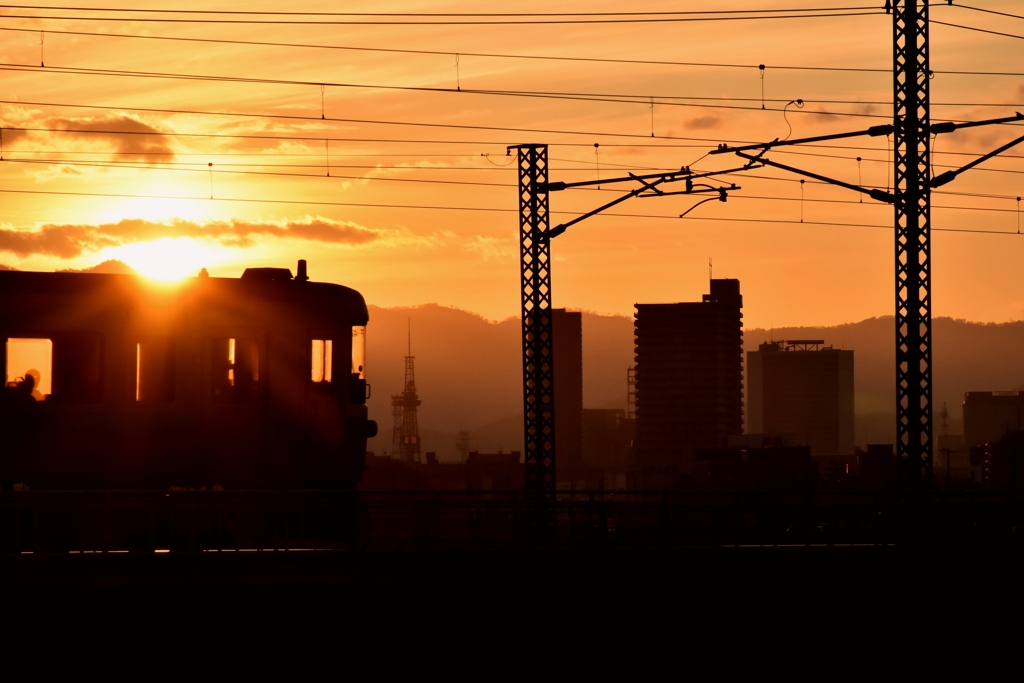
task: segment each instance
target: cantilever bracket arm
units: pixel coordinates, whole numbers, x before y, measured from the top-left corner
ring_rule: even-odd
[[[800,169],[766,159],[760,155],[756,156],[749,155],[739,151],[734,151],[738,156],[761,164],[778,168],[824,182],[866,194],[875,200],[892,204],[895,199],[893,194],[877,189],[869,189],[856,185],[825,176]]]
[[[562,234],[570,227],[590,217],[640,194],[645,191],[650,190],[657,192],[656,186],[664,182],[672,182],[681,178],[668,179],[663,177],[648,183],[642,181],[643,185],[597,208],[579,216],[565,223],[557,225],[538,237],[549,240]]]
[[[774,147],[789,146],[808,143],[842,139],[867,135],[874,137],[891,135],[894,129],[893,124],[885,124],[858,131],[780,141],[778,138],[770,142],[731,147],[724,143],[720,144],[717,149],[711,151],[708,155],[714,155],[732,152],[755,150],[766,150]]]
[[[987,160],[994,157],[1024,141],[1024,136],[1022,136],[972,161],[961,168],[947,171],[937,176],[930,181],[930,187],[934,188],[939,187],[948,183],[955,179],[958,175],[973,168]]]
[[[947,133],[966,128],[1007,123],[1024,120],[1024,115],[1016,111],[1014,116],[989,119],[978,121],[958,123],[950,121],[946,122],[942,122],[930,125],[929,132],[936,134]]]
[[[703,194],[706,190],[694,190],[692,184],[693,178],[701,178],[727,174],[747,170],[748,165],[743,167],[714,171],[697,174],[690,173],[688,168],[684,167],[686,174],[681,173],[658,174],[651,176],[636,176],[631,174],[630,180],[635,180],[641,182],[641,186],[597,208],[579,216],[565,223],[558,225],[539,235],[539,239],[551,239],[562,234],[570,227],[594,215],[636,196],[662,196],[670,194]],[[671,193],[666,193],[656,188],[663,183],[677,182],[682,180],[687,180],[687,190],[683,192]],[[571,184],[557,183],[563,187],[557,189],[595,184],[608,181],[585,181]],[[553,190],[556,183],[548,183],[545,188],[542,184],[541,189]],[[722,189],[710,188],[706,191],[720,192]],[[650,182],[646,182],[646,178],[655,178]],[[740,189],[734,185],[730,189]],[[645,191],[653,194],[643,195]]]
[[[636,181],[642,182],[646,180],[655,179],[661,182],[672,182],[692,175],[689,167],[681,167],[679,171],[637,175],[631,173],[626,176],[607,179],[575,182],[557,182],[539,183],[537,187],[538,191],[546,191],[551,192],[560,191],[571,188]]]

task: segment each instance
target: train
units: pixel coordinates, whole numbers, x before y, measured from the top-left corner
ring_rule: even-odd
[[[289,268],[247,268],[239,278],[210,277],[207,272],[169,284],[134,275],[92,273],[0,271],[0,332],[5,342],[5,383],[0,401],[0,490],[247,490],[354,489],[364,470],[367,439],[376,435],[377,426],[367,413],[366,347],[367,307],[360,292],[341,285],[309,281],[305,261],[299,261],[295,276]]]

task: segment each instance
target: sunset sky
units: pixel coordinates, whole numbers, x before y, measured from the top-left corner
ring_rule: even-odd
[[[4,160],[0,165],[0,264],[28,270],[83,268],[116,258],[152,276],[192,275],[205,266],[213,276],[237,277],[246,266],[288,266],[305,257],[312,279],[354,286],[373,304],[389,307],[435,302],[500,319],[519,313],[515,168],[505,146],[523,142],[549,143],[553,180],[580,180],[681,167],[708,170],[736,165],[733,156],[703,157],[720,142],[754,141],[798,137],[855,130],[892,121],[891,18],[872,6],[831,17],[748,20],[725,14],[690,17],[716,20],[520,25],[489,17],[383,16],[378,13],[631,12],[850,7],[835,0],[802,3],[736,2],[387,2],[168,2],[148,8],[271,12],[377,12],[376,16],[131,13],[0,7],[0,117]],[[893,313],[894,305],[892,206],[769,168],[730,178],[743,188],[678,219],[696,201],[689,197],[635,199],[574,227],[553,242],[555,306],[630,315],[636,302],[696,300],[707,290],[709,257],[716,276],[741,279],[747,326],[828,325]],[[1024,237],[1019,237],[1018,195],[1024,194],[1024,145],[934,193],[934,315],[997,322],[1024,319]],[[935,23],[932,27],[933,120],[1004,117],[1024,108],[1024,40]],[[770,154],[772,159],[882,189],[892,182],[886,139],[860,138]],[[939,136],[934,159],[936,174],[1019,136],[1023,126],[997,126]],[[932,7],[932,20],[1024,36],[1024,21],[954,6]],[[555,223],[595,207],[630,188],[625,185],[552,194]],[[525,56],[701,63],[705,66],[532,59]],[[984,9],[1020,13],[1020,2],[975,0]],[[127,7],[115,1],[83,7]]]

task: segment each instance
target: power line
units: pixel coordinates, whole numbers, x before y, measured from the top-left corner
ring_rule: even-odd
[[[796,10],[792,13],[782,14],[755,14],[751,10],[751,16],[710,16],[694,17],[690,16],[569,18],[565,19],[549,18],[508,18],[478,19],[466,18],[450,19],[439,17],[427,19],[422,18],[402,19],[292,19],[288,20],[237,18],[224,19],[161,17],[119,17],[50,15],[28,14],[6,15],[5,18],[19,20],[117,22],[137,22],[154,24],[253,25],[296,26],[458,26],[557,25],[646,24],[666,24],[716,22],[777,20],[854,17],[884,15],[882,9],[867,7],[848,11],[832,11],[827,8],[812,10]]]
[[[11,5],[3,4],[0,8],[9,9],[23,9],[47,11],[65,11],[131,14],[219,15],[232,16],[314,16],[337,17],[420,17],[425,18],[446,17],[578,17],[601,16],[615,17],[646,16],[671,16],[761,14],[820,11],[831,12],[836,11],[877,10],[877,6],[833,7],[812,7],[741,10],[665,11],[571,12],[499,12],[489,13],[467,12],[332,12],[286,11],[218,10],[168,9],[164,8],[124,8],[65,6]]]
[[[163,41],[285,48],[334,50],[363,52],[442,56],[451,57],[457,54],[463,57],[614,64],[681,67],[723,68],[750,70],[758,70],[759,64],[700,62],[688,62],[668,60],[653,60],[498,53],[370,47],[269,41],[146,35],[46,29],[47,35],[61,35]],[[766,69],[781,70],[827,72],[847,72],[891,75],[891,68],[837,67],[766,64]],[[1006,72],[959,70],[932,70],[937,75],[989,76],[1024,77],[1024,72]],[[10,27],[0,27],[0,31],[18,32],[38,34],[38,29]]]
[[[61,103],[51,103],[17,100],[0,100],[0,104],[9,104],[21,106],[40,106],[124,111],[173,114],[216,116],[255,119],[271,119],[328,122],[355,123],[370,125],[385,125],[407,127],[421,127],[446,129],[566,135],[636,139],[649,140],[653,139],[670,140],[695,140],[702,141],[706,139],[673,136],[584,131],[571,131],[551,129],[420,122],[309,116],[278,114],[248,113],[138,107],[92,105]],[[840,114],[848,116],[862,116],[874,118],[887,118],[883,116],[848,114]],[[312,137],[308,139],[325,139]]]
[[[35,73],[85,75],[108,77],[124,77],[272,85],[280,85],[422,92],[557,99],[577,101],[622,103],[649,106],[653,104],[661,106],[700,106],[691,102],[757,102],[788,103],[792,99],[784,98],[732,97],[726,96],[653,96],[646,94],[513,90],[486,88],[456,88],[433,86],[410,86],[262,78],[225,75],[193,74],[58,66],[38,67],[32,64],[0,63],[0,71],[26,71]],[[817,104],[862,105],[891,105],[890,101],[860,100],[844,100],[804,97],[804,102]],[[970,107],[1017,107],[1024,106],[1018,103],[966,102],[932,102],[933,106]],[[797,110],[789,113],[804,113],[836,115],[854,115],[846,112],[821,112]],[[763,107],[728,107],[764,111]],[[783,111],[783,108],[770,108],[769,111]]]
[[[425,167],[399,165],[395,166],[352,164],[328,164],[325,159],[324,163],[312,164],[252,163],[248,164],[217,163],[214,170],[221,173],[317,178],[326,176],[322,174],[229,170],[239,168],[286,168],[335,170],[340,169],[410,171],[486,171],[491,172],[509,170],[501,167],[459,166]],[[161,170],[191,172],[209,170],[208,162],[185,162],[159,161],[157,165],[125,161],[80,160],[70,159],[20,159],[7,156],[3,161],[15,163],[151,170]],[[476,185],[496,185],[490,183],[445,181],[418,179],[402,179],[359,176],[329,176],[338,178],[353,179]],[[579,167],[552,168],[553,172],[592,172],[592,167],[588,165]],[[1024,172],[1007,169],[992,169],[978,168],[979,171],[1020,174]],[[649,167],[624,166],[632,170],[660,171],[676,170]],[[817,156],[850,160],[836,155],[818,155],[805,153],[801,156]],[[958,168],[951,165],[933,164],[937,168]],[[568,163],[582,163],[577,160],[558,160]],[[609,164],[621,169],[623,165]],[[503,187],[512,185],[496,184]]]
[[[116,135],[137,136],[188,137],[223,139],[253,139],[299,141],[322,143],[324,140],[335,141],[416,144],[435,144],[506,145],[504,141],[439,141],[392,139],[352,138],[337,138],[329,136],[283,136],[207,133],[187,133],[167,131],[133,131],[112,129],[100,130],[67,128],[61,129],[26,127],[2,127],[0,130],[54,134]],[[848,156],[779,149],[775,153],[828,158],[851,161],[855,158]],[[704,149],[706,145],[621,145],[609,144],[610,147],[647,148],[674,148],[683,147]],[[816,149],[842,149],[856,151],[878,151],[877,148],[834,145],[813,145]],[[122,154],[136,156],[161,155],[174,155],[174,152],[141,152],[109,152],[113,154]],[[936,154],[955,156],[978,156],[975,152],[936,152]],[[577,143],[563,143],[555,146],[573,146],[592,148],[591,144]],[[717,143],[721,139],[687,138],[671,138],[703,141]],[[91,105],[51,105],[58,106],[104,108]],[[651,169],[651,167],[620,165],[625,168]],[[999,169],[979,169],[994,172],[1006,172],[1019,173],[1016,171],[1003,171]],[[223,153],[210,151],[206,156],[215,157]],[[106,152],[75,152],[82,154],[109,154]],[[869,158],[865,160],[881,163],[881,159]],[[1007,155],[1007,158],[1024,158],[1019,155]],[[570,160],[575,163],[586,163],[579,160]],[[17,149],[11,149],[10,152],[22,152]],[[560,169],[563,170],[590,170],[586,169]],[[56,151],[39,153],[62,153]],[[946,167],[937,163],[936,167]],[[480,168],[463,170],[483,170]],[[267,153],[261,156],[272,156]],[[39,103],[25,103],[34,105]],[[494,170],[501,170],[497,166]],[[351,155],[357,157],[363,155]]]
[[[46,190],[26,190],[0,189],[0,193],[56,196],[178,200],[189,201],[295,205],[426,210],[463,211],[497,213],[517,213],[518,209],[491,207],[478,207],[372,203],[261,199],[222,197],[200,197],[176,195],[151,195],[120,193],[73,192]],[[693,220],[750,223],[808,225],[871,228],[893,231],[892,225],[844,223],[840,222],[791,221],[779,219],[751,219],[700,217],[687,217],[682,220]],[[1020,235],[1016,232],[935,227],[933,231],[983,234]],[[677,216],[625,213],[606,213],[600,215],[612,217],[680,220]],[[574,216],[583,215],[583,212],[552,211],[552,215],[565,215]]]
[[[930,19],[930,23],[972,31],[987,34],[1018,39],[1024,39],[1024,36],[974,27],[954,23],[946,22]]]
[[[957,4],[956,7],[960,9],[964,9],[978,12],[1011,18],[1020,19],[1024,19],[1024,16],[1010,13],[964,5],[962,4]]]
[[[775,107],[704,104],[695,101],[710,101],[789,102],[785,99],[688,97],[672,96],[656,99],[648,95],[638,95],[583,93],[566,93],[535,91],[520,91],[422,86],[401,86],[370,84],[327,83],[220,76],[209,76],[84,69],[69,67],[38,67],[31,65],[0,64],[0,71],[38,73],[150,78],[160,79],[288,85],[321,86],[344,88],[416,92],[512,97],[590,102],[635,104],[647,107],[651,105],[754,111],[775,111],[782,112],[785,108]],[[884,119],[892,118],[884,115],[806,109],[797,111],[804,115],[837,116]],[[864,104],[888,104],[884,102],[806,100],[813,103]],[[336,120],[322,115],[319,120]],[[670,101],[668,100],[695,100],[694,102]],[[982,104],[970,106],[1007,106]]]

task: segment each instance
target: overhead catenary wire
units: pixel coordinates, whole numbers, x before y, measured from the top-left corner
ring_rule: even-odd
[[[368,17],[571,17],[604,16],[613,17],[656,16],[725,15],[760,13],[777,13],[819,11],[841,11],[879,9],[874,6],[775,8],[750,10],[742,9],[674,11],[627,11],[557,12],[388,12],[321,11],[247,10],[144,8],[121,8],[98,6],[87,7],[72,6],[0,4],[0,8],[51,11],[69,11],[130,14],[210,15],[281,16]]]
[[[445,123],[327,117],[326,122],[352,123],[402,127],[421,127],[443,129],[527,133],[633,139],[646,141],[643,145],[633,145],[639,147],[656,146],[649,143],[649,135],[642,133],[618,133],[606,131],[578,131],[551,129]],[[0,100],[0,104],[131,112],[213,116],[252,119],[322,121],[318,117],[293,114],[276,114],[141,107],[45,102],[22,100]],[[679,141],[723,142],[719,139],[660,135],[654,138],[658,140]],[[174,132],[142,133],[145,134],[188,135]],[[324,135],[307,137],[312,140],[324,140]],[[288,139],[303,139],[303,136],[281,136]],[[848,149],[874,149],[847,146]],[[864,115],[874,118],[887,118],[883,116]],[[209,134],[213,136],[230,136],[227,134]],[[123,134],[133,134],[129,130]],[[937,122],[943,119],[932,119]]]
[[[998,36],[1024,40],[1024,35],[1013,34],[976,27],[968,26],[951,22],[947,22],[930,19],[930,23],[950,27],[962,29],[981,33]]]
[[[498,207],[480,207],[398,204],[262,199],[222,197],[211,198],[177,195],[153,195],[118,193],[72,192],[45,190],[21,190],[0,188],[0,193],[38,195],[173,200],[207,202],[211,201],[241,203],[355,207],[394,209],[411,209],[503,213],[518,213],[517,209]],[[803,222],[775,219],[754,219],[699,217],[687,217],[683,220],[748,223],[808,225],[869,228],[892,231],[892,225],[864,224],[837,222]],[[1017,235],[1018,233],[1006,231],[933,227],[933,231],[942,232],[1003,235]],[[679,220],[678,216],[626,213],[604,213],[600,216],[628,218]],[[552,215],[579,216],[584,212],[551,211]]]
[[[650,96],[641,95],[500,90],[496,89],[453,89],[448,87],[383,85],[377,84],[328,83],[249,78],[242,77],[151,73],[59,67],[41,68],[23,64],[0,64],[0,71],[42,73],[53,75],[63,74],[181,80],[287,85],[329,86],[342,88],[433,93],[464,94],[491,96],[628,104],[648,106],[652,103]],[[767,109],[762,102],[762,107],[718,104],[707,104],[714,101],[751,102],[762,101],[754,98],[696,97],[667,96],[661,99],[654,100],[653,104],[681,107],[742,110],[753,111]],[[838,116],[881,119],[891,118],[884,115],[854,112],[815,110],[809,110],[800,113],[824,116]],[[884,102],[844,101],[820,99],[812,101],[817,104],[885,104]],[[949,106],[990,106],[995,107],[1018,106],[995,103],[956,103]],[[326,118],[322,107],[320,120],[340,120]],[[768,107],[768,111],[784,111],[778,107]],[[768,101],[782,103],[788,100],[777,99]]]
[[[453,54],[451,50],[435,50],[382,47],[352,46],[324,44],[232,39],[177,36],[162,36],[142,34],[110,33],[48,29],[49,34],[90,37],[217,44],[262,47],[326,50],[336,50],[362,52],[442,56],[449,57]],[[758,68],[757,64],[655,60],[552,55],[540,55],[459,51],[460,56],[494,59],[529,60],[653,66],[715,68],[754,70]],[[891,68],[791,65],[770,64],[771,68],[777,70],[823,72],[840,72],[891,75]],[[937,75],[1017,77],[1024,76],[1024,72],[1001,71],[953,70],[932,70]],[[37,29],[3,26],[0,31],[36,33]]]
[[[381,15],[389,18],[380,18],[367,14],[359,18],[347,17],[268,19],[243,17],[220,18],[198,17],[105,16],[38,14],[17,14],[5,15],[6,19],[48,21],[131,22],[154,24],[219,25],[323,26],[460,26],[555,25],[649,24],[667,24],[748,21],[776,21],[783,20],[860,17],[885,15],[879,7],[856,7],[852,8],[817,8],[786,10],[748,11],[743,15],[737,15],[681,16],[612,16],[584,15],[563,17],[559,15],[465,15],[461,16],[429,15]],[[132,10],[120,10],[127,14]]]

